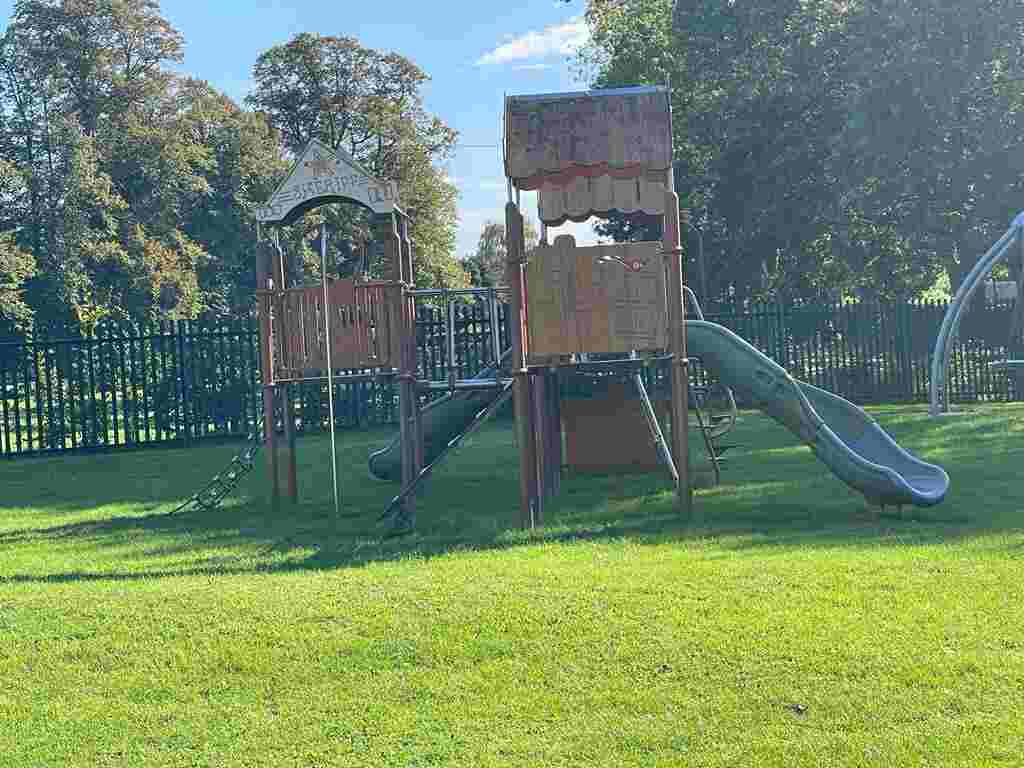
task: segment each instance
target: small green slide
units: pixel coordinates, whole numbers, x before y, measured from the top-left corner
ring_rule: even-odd
[[[817,457],[840,479],[876,504],[934,506],[943,500],[950,484],[948,476],[941,467],[922,461],[899,446],[867,413],[849,401],[791,377],[782,367],[730,330],[709,321],[687,320],[687,354],[696,357],[726,385],[789,430],[812,449]],[[429,465],[451,440],[470,424],[475,415],[500,395],[498,390],[453,393],[432,403],[423,413],[425,460]],[[369,467],[374,476],[388,480],[401,480],[399,440],[395,441],[370,456]],[[493,378],[496,370],[490,367],[479,374],[479,379]]]
[[[457,391],[432,402],[420,413],[424,439],[424,463],[430,465],[451,441],[471,423],[476,415],[501,395],[500,389]],[[369,469],[372,475],[382,480],[401,481],[401,463],[400,436],[396,438],[384,448],[371,454],[369,461]],[[479,372],[474,378],[479,380],[494,379],[498,368],[491,366]],[[510,354],[508,349],[499,361],[503,364]]]

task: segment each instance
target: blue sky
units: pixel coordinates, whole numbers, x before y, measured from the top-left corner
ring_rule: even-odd
[[[409,58],[433,78],[424,91],[426,107],[459,132],[459,147],[445,169],[460,191],[459,208],[460,221],[457,252],[460,257],[473,250],[482,225],[489,219],[502,221],[506,194],[500,154],[501,116],[504,93],[536,93],[578,89],[586,86],[573,77],[572,51],[586,40],[587,32],[582,17],[584,0],[562,3],[551,0],[517,0],[511,4],[489,0],[464,0],[367,2],[354,0],[161,0],[162,13],[186,38],[185,59],[179,70],[208,81],[239,101],[251,87],[251,68],[259,53],[304,31],[356,37],[366,47],[395,51]],[[593,241],[589,225],[569,225],[557,231],[573,231],[581,241]],[[0,0],[0,17],[7,23],[14,0]],[[532,194],[523,198],[524,212],[536,211]]]

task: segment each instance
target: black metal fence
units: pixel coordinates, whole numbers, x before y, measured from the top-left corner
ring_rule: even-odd
[[[254,321],[214,327],[184,321],[146,329],[106,328],[92,337],[0,341],[0,455],[11,456],[156,445],[245,435],[256,421],[260,403],[258,333]],[[795,376],[859,403],[926,402],[931,349],[947,305],[924,303],[788,306],[764,304],[742,313],[708,314],[707,319],[727,326],[780,363]],[[993,305],[965,317],[951,363],[949,396],[953,402],[1010,401],[1019,399],[1023,383],[989,365],[1013,353],[1009,340],[1012,305]],[[417,311],[420,375],[442,381],[453,364],[459,377],[469,377],[494,360],[490,315],[484,303],[469,302],[455,307],[455,358],[450,361],[445,317],[441,309],[424,306]],[[342,429],[394,423],[398,393],[384,380],[335,385],[335,423]],[[312,381],[298,387],[299,431],[323,431],[329,425],[326,385]],[[510,344],[504,306],[499,312],[500,346]],[[697,361],[693,367],[695,380],[705,384],[709,377]]]

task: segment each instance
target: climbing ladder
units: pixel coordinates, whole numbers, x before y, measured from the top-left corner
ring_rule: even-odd
[[[264,439],[262,427],[263,419],[263,406],[261,402],[256,415],[255,427],[246,435],[247,447],[241,452],[233,457],[226,467],[219,472],[202,488],[172,510],[170,514],[186,511],[211,511],[217,508],[224,498],[237,488],[242,479],[254,469],[256,457],[262,445]]]

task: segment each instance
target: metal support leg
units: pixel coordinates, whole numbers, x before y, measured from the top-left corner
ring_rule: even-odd
[[[643,410],[656,447],[661,458],[669,470],[675,484],[679,483],[679,475],[668,444],[664,436],[660,425],[639,372],[634,372],[632,380],[640,396]]]

